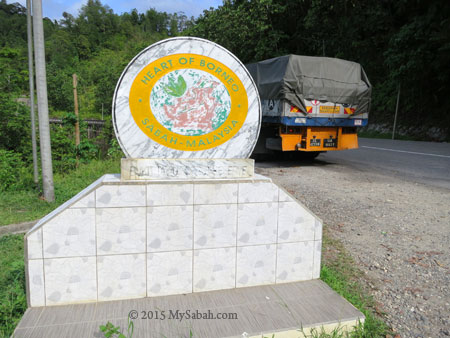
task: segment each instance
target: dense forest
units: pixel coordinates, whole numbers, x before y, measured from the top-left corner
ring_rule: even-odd
[[[48,94],[50,116],[63,118],[63,125],[51,125],[52,153],[54,171],[65,172],[76,167],[78,158],[81,162],[86,161],[120,151],[114,139],[111,124],[111,105],[114,88],[121,73],[130,60],[140,51],[151,44],[165,38],[178,35],[193,25],[194,18],[188,18],[182,13],[167,14],[150,8],[144,13],[139,13],[135,10],[118,15],[98,0],[88,0],[75,17],[68,13],[62,13],[62,19],[56,22],[45,17],[44,25]],[[16,102],[18,98],[28,96],[27,32],[26,9],[18,3],[7,4],[5,0],[1,0],[0,5],[0,190],[32,186],[29,166],[31,161],[30,116],[28,107]],[[74,72],[78,77],[78,94],[80,117],[84,119],[89,118],[106,119],[106,125],[101,134],[94,140],[83,137],[80,146],[74,146],[73,126],[75,122],[72,80]],[[87,126],[82,124],[82,132]]]
[[[163,38],[180,35],[198,36],[217,42],[232,51],[245,63],[287,54],[294,54],[336,57],[354,61],[362,64],[374,88],[370,123],[392,123],[398,89],[401,85],[399,125],[450,127],[450,95],[448,95],[450,78],[450,3],[446,0],[224,0],[222,6],[205,10],[199,18],[189,18],[183,13],[166,13],[150,8],[142,14],[135,10],[118,15],[98,0],[88,0],[76,16],[64,12],[60,21],[44,19],[48,90],[50,115],[63,118],[63,128],[52,128],[52,146],[57,170],[66,170],[74,165],[74,155],[88,159],[99,154],[95,142],[84,142],[76,149],[70,140],[74,121],[73,112],[72,74],[77,73],[79,80],[78,94],[81,118],[103,118],[108,121],[104,136],[110,147],[114,146],[110,125],[111,102],[116,82],[127,63],[143,48]],[[28,108],[17,103],[17,99],[28,95],[26,9],[18,3],[7,4],[5,0],[0,0],[0,159],[12,165],[0,167],[0,179],[2,170],[6,173],[16,166],[29,164],[31,151]]]
[[[244,62],[258,61],[281,55],[290,54],[335,57],[358,62],[363,66],[374,88],[370,122],[392,122],[398,88],[401,85],[401,97],[399,118],[400,124],[450,126],[450,99],[449,93],[450,73],[450,2],[443,0],[333,0],[227,0],[217,10],[205,11],[192,28],[190,34],[212,40],[231,50]]]

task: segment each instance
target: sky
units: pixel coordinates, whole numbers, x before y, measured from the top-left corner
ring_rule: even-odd
[[[130,11],[135,8],[140,12],[143,12],[150,8],[155,8],[157,11],[171,13],[183,11],[188,17],[192,16],[196,17],[202,13],[204,9],[208,9],[211,7],[216,7],[222,4],[222,0],[127,0],[101,0],[101,3],[108,6],[113,9],[114,13],[119,14]],[[79,10],[88,0],[42,0],[43,6],[43,16],[55,20],[61,19],[64,11],[76,16],[77,16]],[[18,2],[24,6],[26,6],[26,0],[7,0],[7,3],[14,3]]]

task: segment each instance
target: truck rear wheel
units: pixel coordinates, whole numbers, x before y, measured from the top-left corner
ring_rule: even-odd
[[[276,156],[283,160],[294,160],[313,161],[321,152],[318,151],[316,152],[293,151],[288,151],[282,152],[280,151],[275,153],[278,155]]]
[[[300,159],[309,160],[311,161],[315,159],[321,152],[317,151],[311,152],[298,151],[300,152],[296,152],[297,158]]]

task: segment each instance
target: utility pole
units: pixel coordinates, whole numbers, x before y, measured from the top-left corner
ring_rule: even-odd
[[[73,84],[74,104],[74,109],[76,118],[75,127],[75,143],[76,147],[78,147],[80,143],[80,138],[79,117],[78,105],[77,90],[77,75],[73,73]],[[79,159],[78,150],[77,148],[76,163],[76,167],[78,168],[79,163]]]
[[[54,193],[53,175],[51,151],[50,133],[49,122],[46,73],[43,26],[42,9],[42,0],[33,0],[32,4],[33,12],[34,49],[35,54],[36,76],[36,85],[38,109],[40,141],[41,159],[43,186],[44,198],[49,202],[53,202],[55,198]]]
[[[31,9],[31,0],[27,0],[27,29],[28,51],[28,57],[29,79],[30,103],[31,125],[32,150],[33,166],[33,175],[35,186],[38,187],[39,179],[38,173],[37,154],[36,135],[35,118],[35,114],[34,107],[35,109],[34,96],[34,82],[33,61],[32,32]]]
[[[398,87],[398,92],[396,106],[395,114],[394,118],[394,122],[392,134],[392,140],[394,140],[395,134],[396,125],[397,121],[398,108],[399,106],[400,92],[401,88],[400,83]]]
[[[77,75],[75,74],[73,74],[73,84],[74,104],[74,109],[76,117],[75,130],[75,143],[77,147],[80,143],[80,137],[79,118],[78,102],[77,93]]]

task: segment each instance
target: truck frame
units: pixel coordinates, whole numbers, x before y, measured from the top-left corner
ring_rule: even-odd
[[[308,157],[314,157],[323,152],[358,148],[357,129],[367,125],[369,116],[371,87],[363,70],[358,64],[343,60],[329,58],[315,57],[286,56],[247,66],[254,79],[260,92],[262,109],[262,126],[259,139],[253,154],[271,153],[275,151],[308,153]],[[297,74],[291,70],[290,79],[286,74],[291,62],[302,62],[305,57],[308,62],[309,71],[299,70],[305,74]],[[271,64],[283,58],[288,58],[288,62],[275,69],[286,72],[285,74],[274,75],[269,72]],[[307,93],[303,93],[303,83],[307,82],[308,89]],[[350,75],[345,78],[345,66],[349,68]],[[334,87],[336,87],[337,99],[333,101]],[[322,65],[332,64],[328,69]],[[356,94],[352,97],[352,86]],[[300,102],[297,107],[292,101]],[[313,66],[325,68],[317,70]],[[285,94],[289,90],[295,94]],[[338,86],[345,86],[344,90]],[[339,82],[343,78],[344,83]]]

